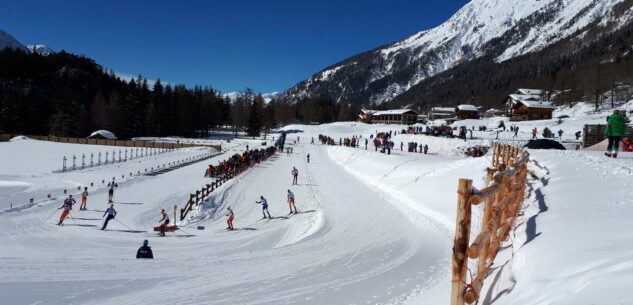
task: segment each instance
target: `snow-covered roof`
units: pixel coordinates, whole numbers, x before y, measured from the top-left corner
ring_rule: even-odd
[[[362,109],[361,112],[365,114],[370,114],[370,115],[375,113],[379,111],[378,110]]]
[[[518,94],[529,95],[541,95],[543,92],[543,90],[539,89],[518,89],[517,92]]]
[[[455,112],[455,108],[451,107],[434,107],[430,110],[434,113],[443,113],[441,112],[448,113],[453,113]]]
[[[375,116],[384,115],[399,115],[404,114],[410,112],[414,112],[417,116],[417,112],[414,111],[410,109],[394,109],[392,110],[378,111],[372,114]]]
[[[541,99],[542,98],[538,95],[534,95],[518,94],[511,94],[510,97],[512,99],[515,101],[540,101]]]
[[[555,107],[551,102],[533,101],[520,101],[520,102],[529,108],[533,108],[550,109],[555,109]]]
[[[477,112],[478,110],[478,108],[476,106],[468,104],[457,105],[457,109],[461,111],[473,111]]]
[[[489,109],[485,112],[488,113],[501,113],[505,111],[498,109],[492,108],[490,109]]]
[[[99,135],[107,139],[114,140],[118,139],[117,138],[112,132],[105,130],[98,130],[94,132],[88,137],[94,137],[98,135]]]

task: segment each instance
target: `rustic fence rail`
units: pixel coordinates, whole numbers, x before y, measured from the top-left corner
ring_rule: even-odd
[[[239,166],[234,168],[231,172],[226,172],[215,178],[217,179],[213,183],[207,184],[199,190],[194,193],[190,194],[190,198],[184,206],[180,211],[180,221],[184,220],[189,212],[193,210],[193,208],[199,206],[204,200],[210,196],[212,192],[225,183],[229,180],[237,176],[245,171],[250,168],[256,166],[259,162],[253,163],[247,166]],[[269,158],[276,153],[276,150],[274,149],[272,154],[265,156],[260,162],[267,160]]]
[[[502,243],[507,240],[512,229],[525,196],[527,178],[529,154],[521,149],[507,145],[495,144],[493,149],[492,166],[487,169],[486,182],[487,187],[479,190],[472,187],[472,179],[460,179],[458,186],[458,200],[455,236],[453,245],[452,268],[451,305],[473,304],[479,299],[479,295],[485,279],[489,272]],[[484,204],[481,218],[480,231],[470,244],[472,205]],[[470,270],[467,265],[469,259],[476,261],[476,271]],[[467,274],[472,276],[467,283]]]
[[[132,147],[158,148],[163,149],[170,149],[194,147],[211,147],[221,152],[221,145],[207,145],[183,143],[177,143],[157,142],[149,141],[127,140],[94,139],[69,137],[47,136],[28,135],[27,137],[36,140],[57,142],[62,143],[79,144],[100,145],[109,146]],[[0,134],[0,142],[5,142],[15,137],[20,136],[19,134]]]

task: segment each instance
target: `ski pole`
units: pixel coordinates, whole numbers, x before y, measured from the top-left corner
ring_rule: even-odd
[[[56,209],[43,221],[46,222],[60,209]]]
[[[73,213],[71,209],[71,211],[69,217],[73,222],[76,226],[77,224],[74,217],[74,211]]]
[[[128,226],[117,219],[115,218],[113,218],[113,219],[127,228],[133,231],[134,231],[134,229]]]

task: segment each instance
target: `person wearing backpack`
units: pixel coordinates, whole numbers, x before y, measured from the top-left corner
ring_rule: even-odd
[[[618,110],[614,110],[614,113],[607,118],[607,127],[605,130],[605,135],[608,139],[608,143],[607,152],[605,152],[605,156],[613,158],[617,158],[619,147],[620,142],[626,134],[627,125],[625,120]]]

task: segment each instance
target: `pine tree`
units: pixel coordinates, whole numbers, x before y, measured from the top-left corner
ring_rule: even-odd
[[[249,136],[256,137],[260,136],[261,129],[262,125],[262,105],[265,103],[261,95],[255,96],[250,104],[249,112],[247,133]]]

